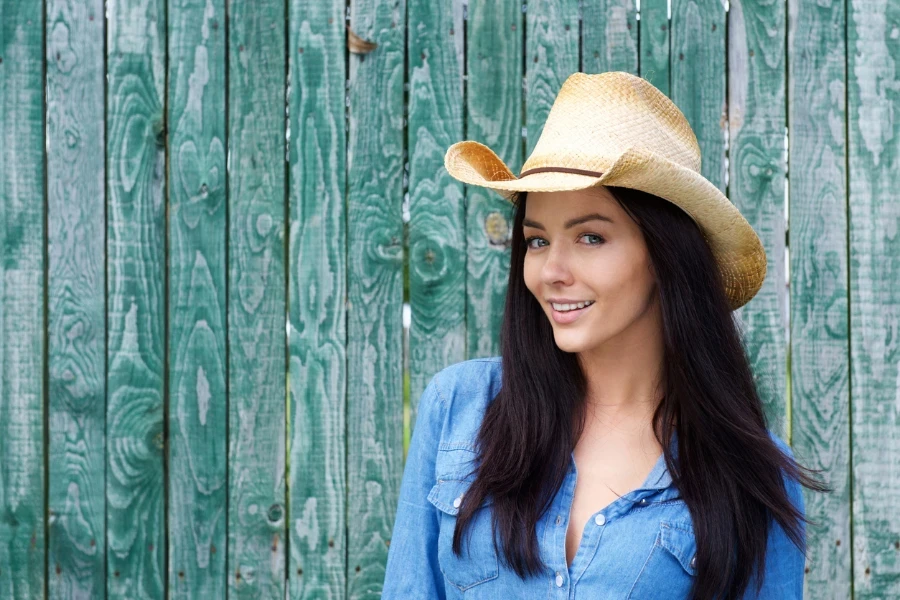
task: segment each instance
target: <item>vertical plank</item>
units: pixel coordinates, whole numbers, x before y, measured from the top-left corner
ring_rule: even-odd
[[[44,193],[44,70],[42,64],[44,24],[42,3],[0,0],[0,135],[0,251],[3,259],[0,265],[0,458],[0,577],[0,597],[12,599],[31,599],[43,596],[45,581],[45,487],[43,434],[44,418],[44,295],[45,291],[43,243]]]
[[[701,174],[724,192],[726,188],[725,173],[725,140],[726,114],[725,13],[723,0],[672,0],[671,38],[671,98],[684,114],[694,131],[700,145],[702,157]]]
[[[461,0],[437,3],[432,0],[411,0],[409,7],[409,45],[408,49],[409,109],[408,125],[410,221],[409,226],[409,259],[411,322],[409,336],[410,392],[411,406],[410,429],[414,428],[418,400],[432,375],[445,366],[465,359],[465,286],[466,282],[465,207],[462,184],[449,176],[443,166],[444,153],[449,146],[463,137],[463,44],[464,38],[463,5]]]
[[[850,0],[848,8],[847,126],[849,163],[851,404],[853,476],[852,514],[853,540],[853,592],[856,599],[894,598],[900,596],[900,527],[896,517],[900,489],[898,405],[900,394],[900,341],[895,333],[900,329],[900,236],[900,205],[897,201],[900,176],[900,5],[894,0]]]
[[[105,420],[106,404],[105,240],[104,33],[104,5],[102,0],[81,0],[73,2],[49,1],[46,6],[47,98],[48,277],[49,461],[48,485],[49,593],[52,598],[105,598]]]
[[[348,514],[347,569],[348,599],[379,597],[402,473],[402,370],[403,228],[402,215],[404,140],[403,131],[403,97],[406,5],[404,0],[361,0],[351,4],[350,27],[358,35],[379,45],[369,54],[350,54],[349,71],[348,199],[348,366]]]
[[[785,5],[767,0],[732,0],[729,12],[728,42],[729,136],[729,197],[760,236],[766,252],[768,265],[763,287],[752,300],[737,312],[746,329],[744,343],[771,428],[780,437],[787,439],[786,418],[786,354],[787,292],[785,268],[785,184],[786,162],[784,147],[786,120],[785,95]]]
[[[831,494],[805,493],[807,515],[824,526],[808,528],[808,570],[804,586],[807,597],[842,599],[852,597],[851,570],[849,406],[847,244],[845,144],[845,77],[844,2],[837,0],[825,3],[808,0],[789,0],[788,46],[789,197],[791,399],[791,440],[795,456],[809,467],[823,469],[828,482],[836,490]]]
[[[289,370],[290,444],[289,519],[290,551],[288,597],[293,598],[345,598],[347,593],[346,540],[346,449],[347,325],[347,247],[345,193],[346,36],[344,0],[292,0],[290,4],[289,70],[290,74],[289,115],[290,222],[289,273]],[[362,304],[358,323],[379,313]],[[349,250],[361,257],[362,241]],[[388,128],[366,131],[370,135],[386,133]],[[360,373],[359,359],[351,368]],[[376,107],[381,98],[371,100]]]
[[[114,3],[109,5],[107,57],[107,180],[108,198],[107,241],[108,297],[107,320],[108,345],[107,354],[107,596],[112,597],[164,598],[166,593],[165,566],[165,491],[163,406],[165,361],[165,110],[165,3],[161,0],[139,6]]]
[[[226,340],[226,236],[225,105],[225,1],[169,0],[169,85],[168,94],[170,207],[169,211],[168,294],[169,327],[167,352],[169,396],[168,421],[170,436],[169,459],[169,592],[172,598],[217,598],[225,596],[227,439]]]
[[[646,79],[666,95],[671,97],[670,72],[670,22],[668,14],[668,6],[669,0],[642,0],[641,5],[639,30],[640,44],[640,76]]]
[[[284,598],[285,582],[286,536],[285,445],[286,408],[285,271],[285,182],[284,139],[285,55],[285,4],[280,0],[234,0],[229,4],[228,133],[230,164],[228,175],[229,230],[228,257],[228,387],[229,399],[228,498],[228,598]]]
[[[582,62],[580,70],[586,73],[601,73],[609,71],[624,71],[638,75],[638,26],[636,6],[633,0],[588,0],[583,2],[582,33]]]
[[[523,41],[524,26],[520,0],[470,0],[468,7],[466,101],[466,138],[482,142],[490,147],[517,173],[522,165],[523,91]],[[494,356],[499,355],[499,334],[506,294],[509,269],[511,232],[513,213],[511,203],[492,191],[474,186],[465,186],[466,202],[466,246],[467,250],[466,311],[467,358]]]
[[[530,154],[539,137],[548,113],[562,84],[569,75],[579,70],[579,0],[533,0],[527,4],[526,66],[526,142],[525,159]],[[592,39],[593,34],[589,34],[588,40]]]

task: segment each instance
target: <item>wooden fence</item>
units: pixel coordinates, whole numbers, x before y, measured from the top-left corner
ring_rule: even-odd
[[[807,512],[823,526],[809,530],[807,598],[900,598],[900,213],[900,3],[889,0],[670,0],[585,0],[228,0],[0,0],[0,598],[374,598],[380,595],[404,460],[403,376],[408,366],[412,427],[417,399],[432,373],[455,361],[498,354],[498,332],[508,267],[511,212],[501,197],[458,184],[441,168],[444,149],[461,138],[486,142],[517,170],[532,147],[558,88],[571,71],[630,70],[649,79],[683,108],[704,150],[703,173],[733,200],[764,239],[771,269],[761,292],[740,312],[759,385],[776,431],[791,442],[799,460],[826,471],[834,495],[807,495]],[[346,27],[378,47],[361,52]],[[404,301],[412,308],[408,342],[402,320]]]

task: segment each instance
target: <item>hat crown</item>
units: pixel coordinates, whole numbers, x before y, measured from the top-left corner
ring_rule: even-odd
[[[561,167],[606,172],[620,155],[630,148],[642,148],[698,173],[701,166],[700,148],[695,135],[684,115],[672,101],[645,79],[622,71],[598,74],[573,73],[564,82],[551,108],[537,143],[522,168],[522,173],[535,168]]]

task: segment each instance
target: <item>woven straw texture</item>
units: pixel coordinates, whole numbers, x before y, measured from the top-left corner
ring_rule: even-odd
[[[700,174],[701,158],[697,139],[684,115],[671,100],[646,80],[626,72],[609,72],[600,74],[574,73],[565,81],[556,98],[534,149],[523,165],[521,174],[533,169],[564,168],[591,171],[597,175],[544,171],[517,177],[489,147],[474,141],[464,141],[451,145],[445,156],[445,166],[450,175],[465,183],[493,189],[509,199],[518,191],[560,191],[584,189],[597,186],[619,186],[645,191],[677,204],[699,225],[718,263],[731,308],[735,310],[748,302],[762,286],[767,270],[765,251],[757,234],[739,211],[720,190]]]

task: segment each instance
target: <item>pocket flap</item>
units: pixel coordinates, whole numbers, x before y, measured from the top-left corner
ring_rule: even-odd
[[[454,516],[458,514],[462,499],[473,482],[453,479],[439,479],[437,483],[433,486],[427,498],[431,503],[441,511]],[[492,504],[492,500],[489,496],[481,505],[483,507]]]
[[[661,522],[660,545],[672,554],[678,561],[687,573],[691,575],[696,575],[696,541],[692,526],[689,524]]]

